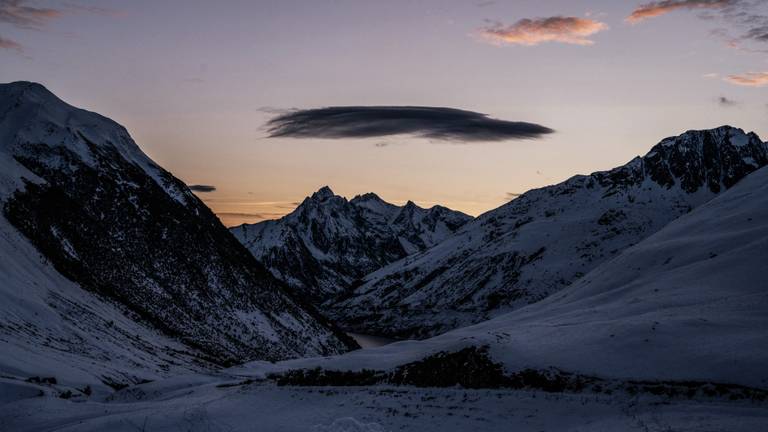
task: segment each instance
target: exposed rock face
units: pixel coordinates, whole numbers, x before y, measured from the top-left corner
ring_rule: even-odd
[[[647,154],[613,170],[578,176],[556,185],[533,190],[461,227],[455,234],[430,249],[392,264],[365,277],[364,283],[328,313],[344,326],[357,332],[395,337],[427,337],[458,327],[478,322],[540,300],[569,285],[603,262],[659,230],[674,219],[709,200],[755,170],[768,164],[768,148],[756,134],[725,126],[713,130],[691,131],[662,141]]]
[[[275,360],[300,356],[333,354],[345,351],[355,344],[323,320],[312,308],[291,297],[280,283],[224,228],[212,212],[179,180],[155,164],[141,152],[123,127],[101,116],[69,106],[36,83],[14,83],[0,86],[0,166],[4,167],[1,196],[5,218],[31,241],[44,257],[66,278],[137,315],[141,321],[195,348],[211,362],[224,365],[251,359]]]
[[[440,206],[424,209],[409,201],[405,206],[401,207],[388,203],[372,193],[357,196],[351,200],[336,195],[327,187],[323,187],[305,200],[290,214],[278,220],[272,220],[250,225],[241,225],[230,230],[278,278],[290,285],[296,292],[307,296],[317,304],[332,303],[339,295],[343,295],[362,277],[394,261],[434,245],[453,233],[472,217]]]

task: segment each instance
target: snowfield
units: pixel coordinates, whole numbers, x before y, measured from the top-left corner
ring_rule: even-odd
[[[183,377],[137,386],[110,400],[78,402],[52,398],[34,398],[0,406],[0,429],[17,431],[227,431],[313,432],[446,431],[552,431],[613,432],[617,431],[734,432],[752,432],[761,430],[768,421],[768,407],[764,404],[718,401],[671,401],[655,396],[618,396],[557,394],[529,391],[404,388],[386,386],[370,387],[326,387],[314,388],[280,387],[262,383],[240,384],[230,379],[198,376]]]

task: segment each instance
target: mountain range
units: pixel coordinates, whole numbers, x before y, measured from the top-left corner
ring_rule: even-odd
[[[358,287],[330,311],[329,316],[344,327],[358,332],[407,338],[432,336],[454,328],[476,323],[541,300],[572,284],[595,268],[656,232],[676,218],[707,202],[768,162],[768,146],[756,135],[727,125],[713,130],[690,131],[662,140],[645,155],[615,169],[575,176],[559,184],[530,191],[464,225],[454,234],[432,248],[393,263],[366,276]]]
[[[742,391],[768,388],[768,332],[768,292],[761,269],[768,258],[768,166],[748,175],[736,185],[601,264],[569,286],[543,300],[472,326],[457,329],[429,339],[405,341],[325,359],[300,359],[269,366],[254,364],[244,366],[278,374],[284,371],[311,371],[283,377],[311,380],[313,367],[331,371],[355,371],[371,382],[372,371],[407,370],[414,385],[451,387],[461,381],[467,385],[490,376],[499,380],[482,382],[482,387],[520,386],[557,394],[556,386],[572,387],[569,391],[592,393],[641,391],[671,399],[725,395],[731,400],[743,399]],[[760,393],[752,402],[764,406],[768,392]],[[386,381],[405,378],[390,374],[381,378]],[[506,377],[523,379],[504,384]],[[337,375],[349,381],[351,376]]]
[[[326,185],[305,199],[293,212],[277,220],[269,220],[254,224],[246,224],[231,228],[231,232],[279,279],[286,283],[301,295],[305,295],[317,304],[331,304],[341,295],[345,295],[356,282],[366,275],[397,260],[435,245],[447,238],[472,218],[462,213],[440,206],[424,209],[409,200],[403,207],[388,203],[372,192],[359,195],[350,200],[334,194]]]
[[[710,130],[691,131],[662,140],[645,155],[611,170],[576,176],[555,185],[529,191],[506,204],[475,219],[439,206],[425,211],[410,202],[400,209],[370,193],[349,201],[334,195],[327,186],[306,199],[295,211],[282,219],[232,228],[237,238],[280,279],[311,298],[334,321],[349,331],[400,338],[422,338],[437,335],[451,329],[473,324],[543,299],[572,284],[594,268],[664,227],[671,221],[712,199],[758,168],[768,164],[768,148],[757,135],[728,126]]]

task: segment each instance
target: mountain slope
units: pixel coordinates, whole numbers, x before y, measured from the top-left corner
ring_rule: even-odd
[[[22,82],[0,85],[0,196],[4,217],[13,227],[3,228],[8,235],[17,229],[42,256],[44,261],[25,260],[30,266],[17,268],[19,284],[3,287],[6,295],[19,300],[13,305],[23,312],[0,316],[5,345],[19,345],[35,335],[11,329],[36,326],[26,308],[36,308],[35,304],[47,304],[65,321],[88,316],[77,309],[114,309],[135,322],[129,326],[146,328],[142,332],[162,333],[160,340],[175,339],[179,350],[187,349],[206,363],[222,365],[249,359],[275,360],[300,356],[339,353],[354,345],[309,308],[288,295],[281,284],[249,254],[184,184],[144,155],[123,127],[99,115],[69,106],[39,84]],[[83,323],[83,344],[98,344],[96,319],[92,324]],[[28,292],[38,273],[55,274],[47,287],[39,286]],[[71,314],[50,304],[60,294],[71,300]],[[101,347],[85,346],[81,349],[85,357]],[[90,360],[108,363],[109,353]],[[125,334],[123,344],[131,347],[131,334]],[[14,249],[19,240],[4,243],[4,247]],[[72,344],[64,343],[60,350],[72,350]],[[3,250],[3,255],[14,256],[14,250]],[[107,316],[98,312],[99,320],[108,320]]]
[[[539,302],[476,325],[455,330],[427,340],[401,342],[373,349],[362,350],[324,360],[301,359],[278,364],[278,369],[322,366],[328,369],[351,370],[384,370],[443,351],[453,352],[469,346],[488,346],[491,359],[503,364],[505,371],[511,373],[529,368],[540,370],[555,368],[584,375],[618,380],[693,381],[735,384],[768,389],[768,294],[763,270],[768,259],[768,167],[747,176],[731,189],[671,223],[656,233],[594,269],[574,284]]]
[[[367,274],[407,255],[434,245],[454,232],[472,217],[440,206],[424,209],[409,201],[403,208],[388,203],[372,193],[357,196],[351,200],[336,195],[327,187],[323,187],[305,200],[291,213],[280,219],[231,228],[232,233],[278,278],[289,284],[295,291],[308,296],[316,303],[323,303],[346,291],[355,281]]]
[[[88,384],[96,392],[112,391],[107,387],[156,379],[171,375],[202,371],[216,366],[205,360],[205,353],[185,345],[144,324],[133,314],[121,307],[83,289],[57,272],[38,250],[0,215],[0,318],[0,375],[9,381],[0,380],[0,393],[12,393],[11,389],[23,390],[23,386],[18,382],[34,377],[55,377],[59,385],[83,387]]]
[[[530,191],[507,204],[483,215],[459,229],[457,233],[432,248],[394,263],[367,276],[360,287],[328,313],[346,328],[362,333],[406,337],[425,337],[477,322],[540,300],[566,287],[603,262],[657,231],[674,219],[709,200],[751,172],[768,163],[768,147],[754,134],[725,126],[718,129],[688,132],[662,141],[647,154],[613,170],[574,177],[560,184]]]

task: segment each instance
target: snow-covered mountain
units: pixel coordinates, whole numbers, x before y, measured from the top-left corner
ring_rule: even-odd
[[[224,228],[212,212],[181,182],[144,155],[123,127],[100,115],[69,106],[37,83],[18,82],[0,85],[0,257],[0,371],[5,376],[59,375],[100,377],[101,382],[124,382],[168,373],[253,359],[276,360],[300,356],[333,354],[345,351],[354,344],[308,306],[290,296],[282,285]]]
[[[231,228],[236,237],[279,279],[284,281],[300,294],[307,295],[316,303],[326,302],[347,291],[354,282],[369,273],[408,255],[425,249],[441,242],[472,218],[464,214],[438,205],[425,210],[410,201],[401,207],[386,202],[373,193],[359,195],[350,200],[334,194],[327,185],[306,198],[293,212],[279,219]]]
[[[768,170],[767,166],[749,175],[732,188],[667,225],[659,231],[600,265],[571,285],[541,301],[476,325],[455,330],[427,340],[401,342],[377,348],[362,350],[323,360],[301,359],[278,363],[276,370],[321,367],[330,370],[386,370],[442,352],[451,353],[470,347],[487,346],[490,359],[503,365],[504,373],[511,374],[528,369],[549,370],[638,384],[668,383],[695,388],[701,383],[733,384],[768,390],[768,288],[763,271],[768,261]],[[469,366],[461,372],[470,375]]]
[[[489,212],[466,224],[453,235],[430,249],[400,260],[365,277],[363,282],[349,298],[335,305],[328,313],[346,328],[362,333],[393,336],[424,337],[478,322],[543,299],[570,285],[596,267],[737,183],[741,178],[768,163],[768,148],[756,134],[725,126],[713,130],[689,131],[679,136],[665,139],[651,149],[649,153],[613,170],[576,176],[560,184],[530,191],[499,208]]]

